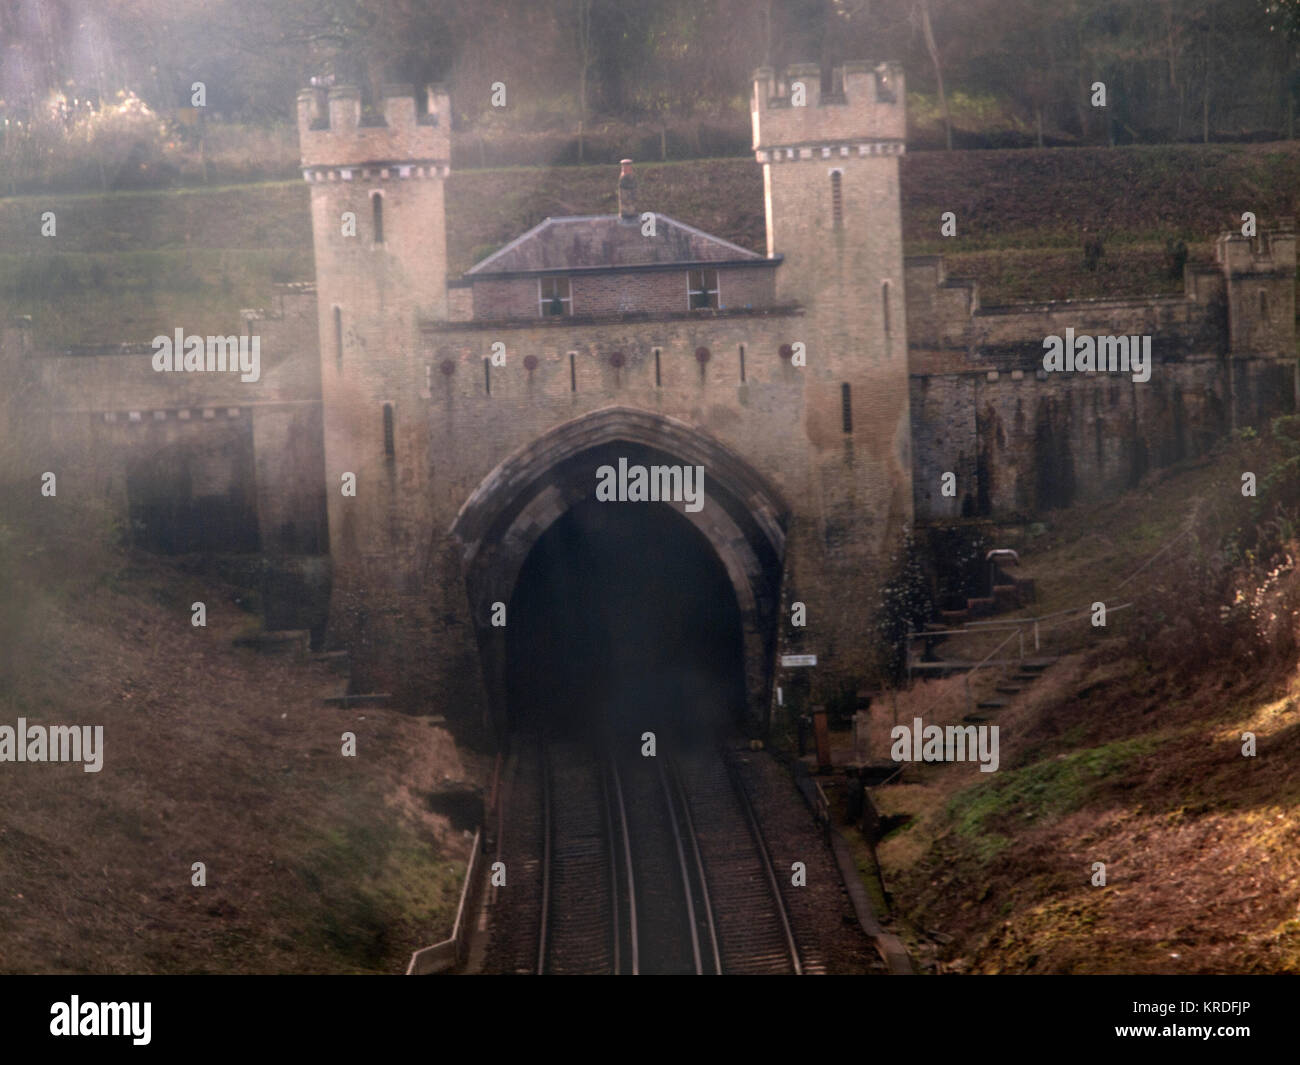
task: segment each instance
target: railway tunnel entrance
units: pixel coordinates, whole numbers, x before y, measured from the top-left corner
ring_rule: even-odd
[[[700,724],[762,723],[769,699],[789,508],[761,475],[729,448],[694,427],[664,415],[614,406],[562,424],[507,458],[480,483],[462,508],[452,529],[462,548],[466,582],[493,723],[502,733],[546,713],[548,721],[573,729],[612,721],[635,729],[639,719]],[[597,498],[601,469],[635,466],[702,469],[703,489],[692,503]],[[506,625],[491,623],[503,610]]]
[[[575,504],[537,539],[523,565],[509,605],[506,636],[507,712],[510,726],[562,736],[598,731],[638,736],[647,729],[668,740],[702,739],[742,719],[745,707],[744,656],[740,611],[728,575],[705,536],[666,503],[603,502],[587,498]]]

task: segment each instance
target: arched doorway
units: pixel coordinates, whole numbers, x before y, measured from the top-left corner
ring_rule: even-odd
[[[760,722],[768,701],[789,508],[750,465],[718,441],[683,422],[646,411],[619,407],[602,410],[557,427],[502,462],[468,498],[451,530],[462,548],[469,597],[493,719],[501,730],[510,727],[512,684],[518,692],[522,675],[542,669],[523,624],[512,633],[510,607],[522,578],[525,583],[516,604],[534,634],[547,627],[538,619],[567,619],[575,633],[591,628],[547,594],[537,570],[550,566],[554,573],[576,574],[584,557],[610,575],[620,572],[616,544],[622,544],[626,592],[647,602],[659,623],[681,625],[697,647],[715,647],[725,660],[727,633],[738,618],[740,674],[734,687],[719,673],[691,674],[696,658],[679,655],[681,666],[673,676],[653,677],[653,662],[668,662],[673,644],[667,635],[632,670],[646,681],[642,699],[656,698],[657,685],[714,692],[709,701],[724,713]],[[705,486],[699,508],[688,511],[681,503],[595,502],[598,468],[621,459],[632,465],[702,466]],[[714,607],[686,620],[682,612],[691,609],[695,589],[676,584],[682,574],[655,581],[655,564],[681,565],[706,587],[730,587],[730,597],[714,595]],[[655,539],[673,544],[681,559],[664,564]],[[490,623],[497,603],[507,608],[507,625],[501,628]],[[629,617],[622,630],[624,643],[634,638],[641,623]],[[573,683],[558,666],[548,676],[562,688]],[[613,610],[620,596],[606,592],[597,609]],[[607,675],[612,665],[587,659],[587,667]],[[543,639],[553,642],[564,634],[548,630]],[[623,645],[611,655],[631,653]],[[596,597],[594,586],[581,594]]]

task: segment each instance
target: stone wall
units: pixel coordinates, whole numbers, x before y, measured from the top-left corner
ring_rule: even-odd
[[[1232,429],[1257,424],[1297,408],[1294,314],[1295,252],[1293,233],[1284,230],[1249,239],[1226,235],[1218,242],[1215,266],[1188,266],[1183,295],[982,307],[974,282],[948,279],[941,257],[919,257],[907,261],[907,301],[911,342],[911,400],[916,514],[923,519],[986,515],[1003,520],[1025,519],[1080,500],[1105,498],[1133,487],[1149,470],[1203,454]],[[1152,362],[1149,381],[1134,381],[1132,373],[1051,373],[1044,369],[1044,337],[1065,336],[1068,327],[1077,335],[1151,337]],[[957,476],[956,496],[941,494],[941,477],[949,471]]]
[[[1000,520],[1027,520],[1078,501],[1107,498],[1133,487],[1150,470],[1205,453],[1232,429],[1234,407],[1238,426],[1264,424],[1271,416],[1295,411],[1295,360],[1199,359],[1155,366],[1150,382],[1136,383],[1127,376],[1064,374],[1046,381],[1022,372],[919,374],[912,378],[911,397],[915,442],[913,478],[917,516],[924,519],[987,515]],[[941,477],[946,472],[956,473],[956,497],[941,496]]]
[[[245,382],[238,371],[156,372],[152,342],[77,348],[59,352],[41,351],[33,338],[12,365],[17,374],[30,375],[50,402],[51,453],[60,465],[60,491],[92,493],[110,499],[141,545],[168,551],[319,553],[327,550],[320,429],[321,420],[315,291],[311,285],[279,285],[269,311],[245,311],[231,333],[258,336],[259,380]],[[161,334],[170,337],[185,323],[160,323]]]

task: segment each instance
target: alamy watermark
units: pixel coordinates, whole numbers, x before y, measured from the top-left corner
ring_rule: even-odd
[[[891,730],[891,758],[896,762],[917,761],[933,762],[980,761],[980,772],[995,772],[999,764],[999,726],[975,725],[922,726],[922,719],[917,717],[910,728],[906,725],[896,725]]]
[[[26,718],[18,717],[16,726],[0,725],[0,762],[84,762],[83,771],[90,773],[99,772],[103,762],[103,726],[28,725]]]
[[[153,349],[152,366],[156,372],[209,372],[224,371],[241,372],[240,381],[252,384],[260,379],[260,336],[211,336],[185,335],[183,328],[176,328],[174,339],[163,335],[156,336],[152,342]]]
[[[685,510],[693,513],[702,510],[704,493],[704,466],[630,465],[625,457],[619,457],[617,470],[611,465],[602,465],[597,470],[596,500],[604,502],[676,502],[685,504]]]
[[[1044,337],[1043,370],[1050,372],[1098,373],[1132,373],[1132,380],[1140,384],[1149,381],[1151,374],[1151,336],[1107,336],[1075,335],[1073,328],[1066,327],[1065,336],[1051,335]]]
[[[51,1007],[50,1035],[57,1036],[130,1036],[134,1045],[148,1045],[151,1040],[151,1002],[81,1002],[78,995],[72,995],[69,1001],[54,1002]]]

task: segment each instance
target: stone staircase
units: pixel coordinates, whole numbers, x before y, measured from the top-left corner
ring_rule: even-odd
[[[965,715],[962,720],[968,723],[979,724],[989,721],[988,713],[995,712],[1008,706],[1011,698],[1021,693],[1037,681],[1055,660],[1055,657],[1039,657],[1034,659],[1025,659],[1004,674],[995,685],[996,696],[979,701],[976,705],[977,712]]]
[[[1004,612],[1021,609],[1036,600],[1036,587],[1033,577],[1009,574],[999,561],[991,562],[990,596],[967,598],[965,608],[960,610],[940,610],[938,622],[927,623],[923,631],[914,637],[925,645],[920,658],[914,658],[909,644],[909,667],[914,674],[945,676],[972,668],[977,662],[956,657],[941,657],[936,649],[952,638],[951,630],[960,629],[975,621],[989,620]]]

